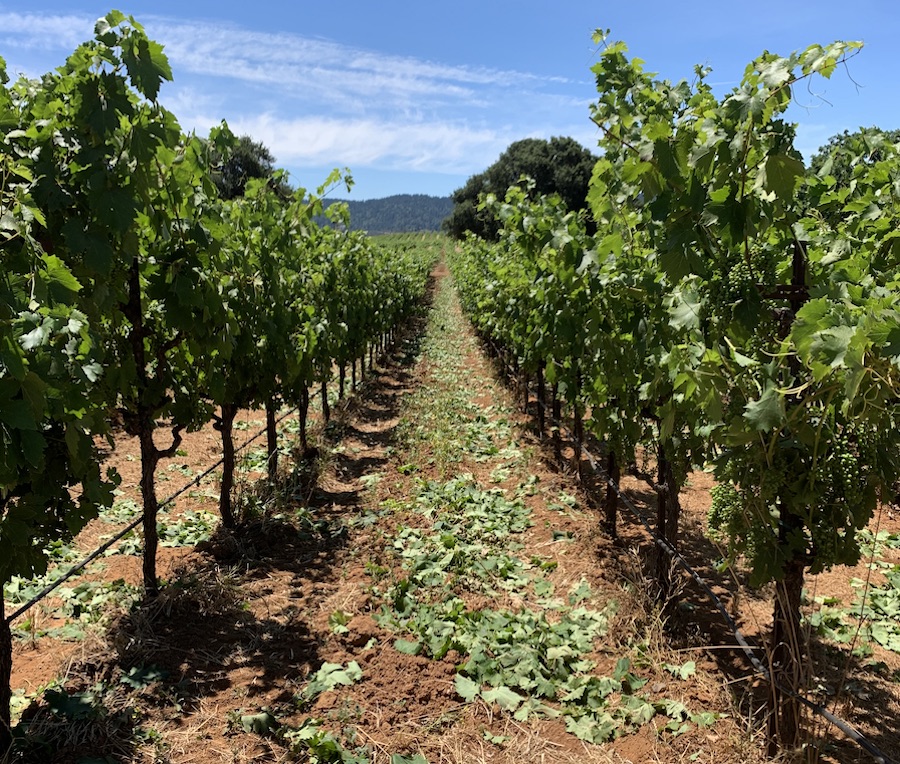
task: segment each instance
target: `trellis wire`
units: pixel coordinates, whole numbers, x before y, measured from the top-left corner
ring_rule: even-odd
[[[694,581],[710,599],[725,621],[737,642],[749,660],[755,672],[771,683],[772,679],[769,670],[754,653],[755,648],[751,646],[719,597],[713,590],[669,541],[657,535],[649,521],[609,477],[582,441],[578,441],[581,450],[596,475],[607,485],[612,488],[623,505],[634,515],[647,531],[657,546],[666,551],[669,555]],[[822,706],[813,702],[790,689],[777,684],[780,691],[796,700],[815,713],[822,716],[870,754],[878,764],[899,764],[883,752],[854,727]],[[549,414],[549,421],[566,433],[569,440],[574,443],[575,439],[571,430],[558,420],[539,398],[536,403],[543,408],[545,415]],[[499,346],[492,340],[488,339],[504,365],[508,375],[512,370]]]

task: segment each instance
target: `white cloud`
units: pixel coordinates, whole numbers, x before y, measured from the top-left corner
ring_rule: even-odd
[[[334,42],[287,33],[275,34],[251,31],[232,26],[189,22],[172,25],[167,21],[168,29],[159,28],[159,37],[172,58],[195,71],[210,73],[214,63],[224,64],[214,69],[217,76],[256,79],[279,82],[283,72],[333,71],[373,76],[384,80],[410,83],[439,82],[481,86],[487,85],[504,86],[519,85],[544,79],[523,72],[464,66],[450,66],[428,61],[355,48]],[[154,26],[151,19],[146,26]]]
[[[44,50],[62,49],[68,53],[75,49],[79,44],[93,35],[93,28],[96,20],[74,15],[57,16],[22,13],[0,13],[0,39],[5,47]]]
[[[149,16],[140,19],[150,37],[165,45],[176,80],[162,89],[161,98],[177,117],[183,128],[203,134],[225,119],[236,134],[247,134],[269,146],[279,165],[288,169],[333,166],[468,176],[485,168],[515,139],[570,134],[589,146],[596,144],[585,101],[591,96],[591,84],[488,67],[454,65],[359,48],[332,41],[293,34],[260,32],[217,21],[191,21]],[[56,66],[82,41],[91,37],[95,19],[71,15],[0,12],[0,48],[19,49],[31,70],[47,59],[46,69]]]
[[[489,105],[493,99],[485,93],[559,85],[564,79],[541,77],[523,72],[472,66],[453,66],[411,57],[388,54],[295,34],[259,32],[219,22],[184,21],[150,16],[141,19],[149,35],[163,44],[176,73],[200,75],[222,81],[238,81],[274,88],[295,98],[314,100],[348,110],[355,108],[363,101],[380,109],[411,106],[434,107],[454,103]],[[94,19],[72,15],[56,16],[0,12],[0,42],[7,47],[69,51],[92,34]]]
[[[312,167],[332,163],[336,165],[358,167],[380,165],[391,169],[436,172],[451,174],[468,174],[482,169],[493,161],[514,137],[510,128],[498,130],[443,122],[394,122],[374,119],[340,120],[328,117],[305,117],[286,119],[269,114],[235,120],[228,124],[236,134],[249,134],[267,145],[281,164]],[[193,121],[205,129],[213,122],[202,117]]]

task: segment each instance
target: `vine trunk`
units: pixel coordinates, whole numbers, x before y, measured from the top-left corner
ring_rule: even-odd
[[[4,758],[12,744],[11,719],[11,706],[12,638],[10,626],[6,618],[4,601],[0,595],[0,761]]]
[[[222,404],[221,409],[221,416],[218,426],[220,430],[223,449],[223,469],[220,492],[219,510],[223,526],[230,529],[235,528],[235,519],[231,499],[232,490],[234,485],[235,459],[235,453],[233,433],[233,425],[238,410],[236,404]]]
[[[274,483],[277,476],[278,466],[278,450],[276,416],[277,409],[274,397],[269,397],[266,402],[266,420],[268,479]]]

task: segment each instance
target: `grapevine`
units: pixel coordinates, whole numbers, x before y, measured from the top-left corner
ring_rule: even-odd
[[[299,189],[286,199],[266,182],[250,183],[243,199],[220,201],[212,178],[235,140],[225,124],[203,139],[183,133],[174,115],[157,102],[161,85],[173,76],[162,46],[149,38],[136,20],[114,11],[97,21],[94,38],[78,47],[62,66],[39,81],[10,82],[0,61],[0,347],[0,583],[46,571],[46,548],[77,533],[102,507],[110,506],[117,475],[103,475],[97,437],[113,438],[108,419],[117,410],[126,431],[141,441],[145,595],[152,598],[161,590],[156,574],[157,524],[156,469],[161,459],[177,451],[183,430],[200,427],[214,417],[222,433],[225,462],[234,464],[231,425],[237,408],[301,402],[314,380],[326,385],[333,365],[363,356],[413,310],[424,293],[428,264],[423,258],[385,254],[364,237],[318,223],[323,192],[342,177],[336,172],[315,195]],[[0,759],[10,744],[11,634],[0,603]],[[224,525],[237,525],[230,503],[230,474],[226,463],[220,507]]]
[[[515,188],[495,213],[505,224],[498,245],[470,243],[457,266],[464,305],[479,328],[524,363],[535,353],[564,388],[577,425],[580,409],[591,409],[591,426],[615,455],[628,458],[638,442],[659,454],[659,525],[671,542],[677,532],[677,493],[689,467],[711,465],[718,481],[710,521],[733,558],[746,555],[754,585],[776,581],[769,751],[796,748],[801,737],[796,693],[802,692],[799,606],[804,570],[815,572],[859,559],[858,533],[897,479],[900,449],[893,410],[898,388],[897,287],[896,183],[900,173],[896,147],[885,144],[855,165],[853,186],[839,188],[825,165],[818,175],[808,175],[793,145],[795,128],[781,119],[796,84],[812,76],[827,76],[862,47],[858,42],[815,45],[785,58],[767,52],[749,66],[740,85],[719,100],[705,81],[710,71],[697,67],[692,83],[655,80],[623,45],[597,33],[603,49],[594,70],[600,96],[591,113],[603,136],[589,196],[597,231],[591,236],[547,200],[527,201]]]

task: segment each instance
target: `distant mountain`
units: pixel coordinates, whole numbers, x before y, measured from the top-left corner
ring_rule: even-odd
[[[443,220],[449,215],[453,207],[453,203],[450,197],[437,197],[420,194],[401,194],[383,198],[361,201],[345,200],[327,200],[326,205],[342,201],[349,205],[351,230],[364,230],[370,234],[415,232],[422,231],[439,231]]]

